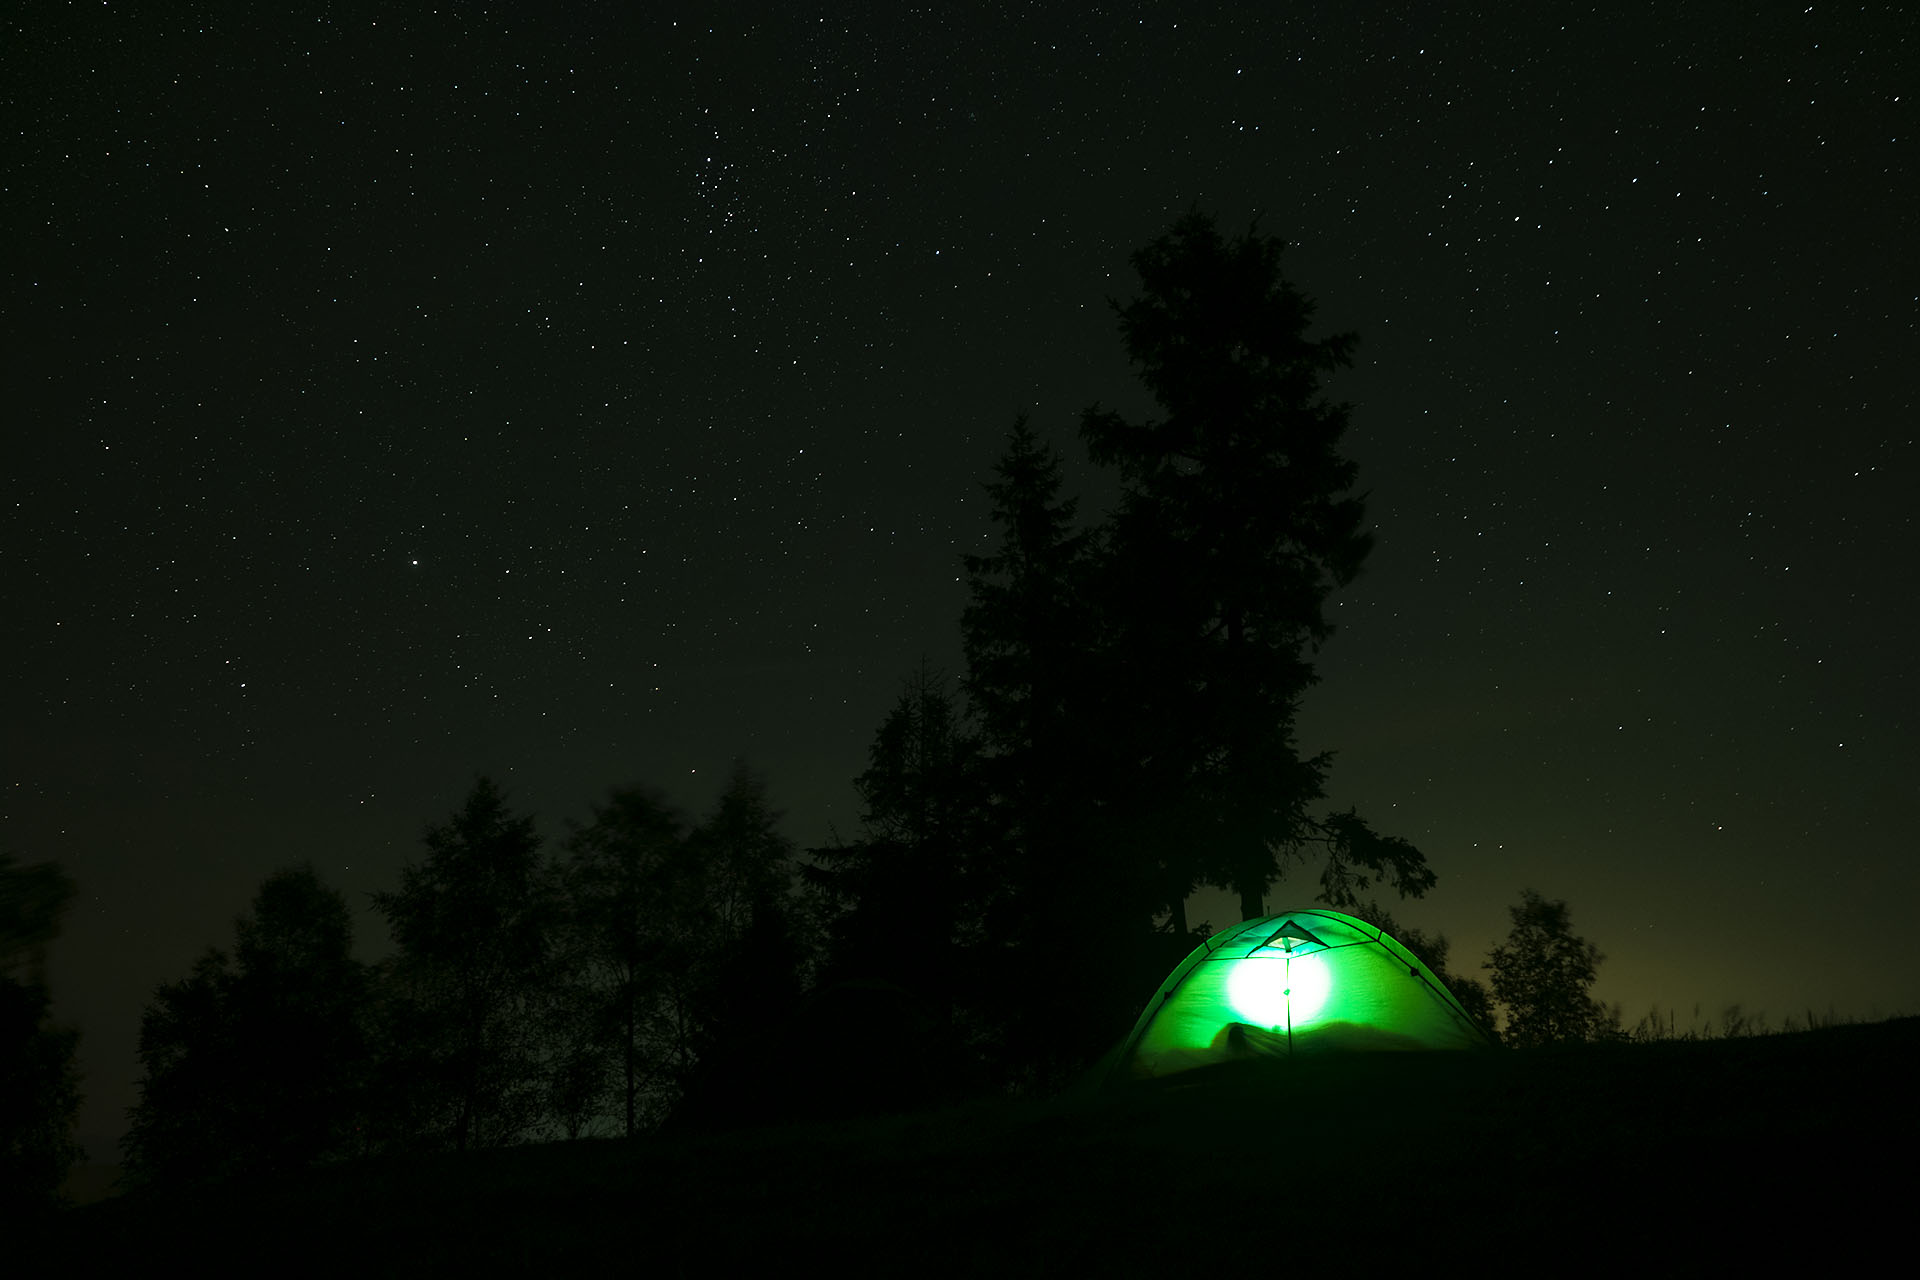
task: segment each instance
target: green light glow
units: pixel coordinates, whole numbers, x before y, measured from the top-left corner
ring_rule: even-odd
[[[1319,955],[1267,956],[1243,958],[1235,964],[1227,979],[1227,1000],[1242,1020],[1255,1025],[1280,1030],[1296,1028],[1312,1021],[1323,1008],[1331,988],[1331,974]]]
[[[1116,1069],[1136,1078],[1162,1076],[1248,1056],[1291,1057],[1299,1052],[1326,1053],[1488,1048],[1491,1041],[1428,969],[1400,944],[1362,920],[1324,908],[1308,908],[1254,920],[1206,939],[1171,973],[1135,1023]]]

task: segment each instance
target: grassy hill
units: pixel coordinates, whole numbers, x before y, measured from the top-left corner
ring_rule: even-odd
[[[379,1274],[572,1273],[602,1261],[664,1275],[810,1263],[859,1274],[1195,1273],[1222,1267],[1277,1273],[1464,1262],[1506,1272],[1672,1271],[1864,1256],[1904,1235],[1916,1184],[1903,1159],[1920,1129],[1911,1083],[1920,1018],[1746,1039],[1585,1047],[1560,1051],[1368,1056],[1198,1072],[1153,1086],[1042,1103],[984,1103],[922,1114],[638,1140],[564,1143],[327,1170],[296,1180],[186,1198],[142,1191],[69,1211],[47,1225],[45,1265],[67,1268],[180,1260],[199,1268]]]

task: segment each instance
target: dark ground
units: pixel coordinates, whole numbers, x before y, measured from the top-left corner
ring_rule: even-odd
[[[1920,1018],[1754,1038],[1487,1054],[1375,1055],[1280,1068],[1193,1073],[1160,1087],[1043,1103],[984,1104],[917,1115],[649,1140],[566,1143],[348,1169],[186,1201],[142,1192],[67,1211],[49,1225],[40,1273],[180,1261],[197,1269],[374,1274],[574,1273],[603,1260],[649,1275],[822,1264],[852,1274],[1200,1274],[1224,1268],[1285,1276],[1379,1266],[1557,1274],[1709,1272],[1906,1254],[1920,1186],[1907,1160],[1920,1126],[1912,1085]]]

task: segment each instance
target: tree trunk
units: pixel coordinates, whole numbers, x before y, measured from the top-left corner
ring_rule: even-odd
[[[625,1002],[626,1022],[623,1046],[623,1057],[625,1073],[624,1106],[625,1137],[632,1138],[635,1131],[636,1111],[636,1052],[635,1048],[636,1028],[636,1015],[634,994],[630,980]]]

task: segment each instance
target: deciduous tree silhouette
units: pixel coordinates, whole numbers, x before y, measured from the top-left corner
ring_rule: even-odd
[[[780,830],[781,813],[772,808],[764,780],[742,760],[734,761],[727,784],[711,810],[690,835],[693,858],[700,877],[701,894],[711,927],[719,938],[735,943],[745,937],[758,921],[784,904],[793,886],[795,846]]]
[[[358,1153],[357,1134],[369,1061],[365,1035],[367,973],[353,957],[351,917],[344,900],[306,864],[275,873],[262,883],[247,914],[236,920],[233,952],[208,949],[186,980],[160,985],[142,1017],[139,1052],[143,1076],[124,1146],[130,1171],[144,1180],[173,1184],[279,1173]]]
[[[807,975],[808,958],[795,907],[796,847],[780,830],[781,814],[771,806],[764,781],[742,761],[736,761],[724,791],[689,839],[690,853],[699,875],[707,948],[697,1054],[712,1057],[724,1043],[738,1040],[745,1026],[775,1022],[795,1006]]]
[[[772,807],[764,779],[736,760],[723,793],[688,838],[687,855],[697,878],[701,945],[694,968],[693,1069],[687,1084],[690,1104],[710,1116],[764,1117],[774,1110],[769,1092],[787,1068],[788,1054],[768,1051],[789,1033],[811,968],[808,942],[796,900],[796,849],[780,829],[781,814]]]
[[[1488,959],[1493,997],[1505,1012],[1504,1040],[1520,1047],[1602,1038],[1615,1029],[1611,1011],[1588,994],[1603,958],[1597,947],[1574,934],[1566,902],[1550,901],[1528,888],[1517,905],[1508,909],[1513,923],[1506,941],[1491,949]]]
[[[741,1074],[729,1064],[745,1056],[747,1044],[792,1013],[807,966],[792,911],[793,850],[767,798],[764,781],[738,761],[710,814],[692,829],[661,794],[639,786],[618,789],[570,839],[565,875],[576,966],[572,981],[584,989],[592,1029],[614,1069],[625,1131],[630,1134],[664,1119],[696,1081],[714,1109],[741,1102],[723,1096]]]
[[[83,1155],[72,1134],[81,1098],[75,1058],[79,1032],[51,1022],[51,997],[45,981],[45,957],[76,890],[71,879],[52,862],[21,866],[14,854],[0,854],[0,1222],[15,1214],[41,1211],[58,1204],[59,1188],[68,1170]]]
[[[543,860],[531,817],[511,813],[497,785],[483,776],[448,822],[426,829],[427,859],[401,869],[399,890],[374,894],[374,903],[386,918],[398,948],[392,968],[400,1005],[394,1025],[401,1057],[387,1069],[411,1072],[421,1090],[420,1136],[449,1143],[458,1150],[520,1141],[544,1111],[540,1031],[542,1008],[552,989],[551,967],[558,903],[557,887]]]
[[[34,985],[44,985],[46,951],[57,937],[76,890],[72,880],[55,864],[48,862],[23,865],[14,853],[0,854],[0,975]]]
[[[687,973],[700,942],[693,891],[685,872],[685,821],[663,796],[642,786],[618,788],[568,840],[569,857],[564,872],[574,959],[567,981],[583,994],[576,1004],[586,1016],[584,1054],[595,1044],[611,1057],[624,1133],[630,1136],[671,1105],[692,1050],[686,998],[675,999],[674,985],[689,983]]]

